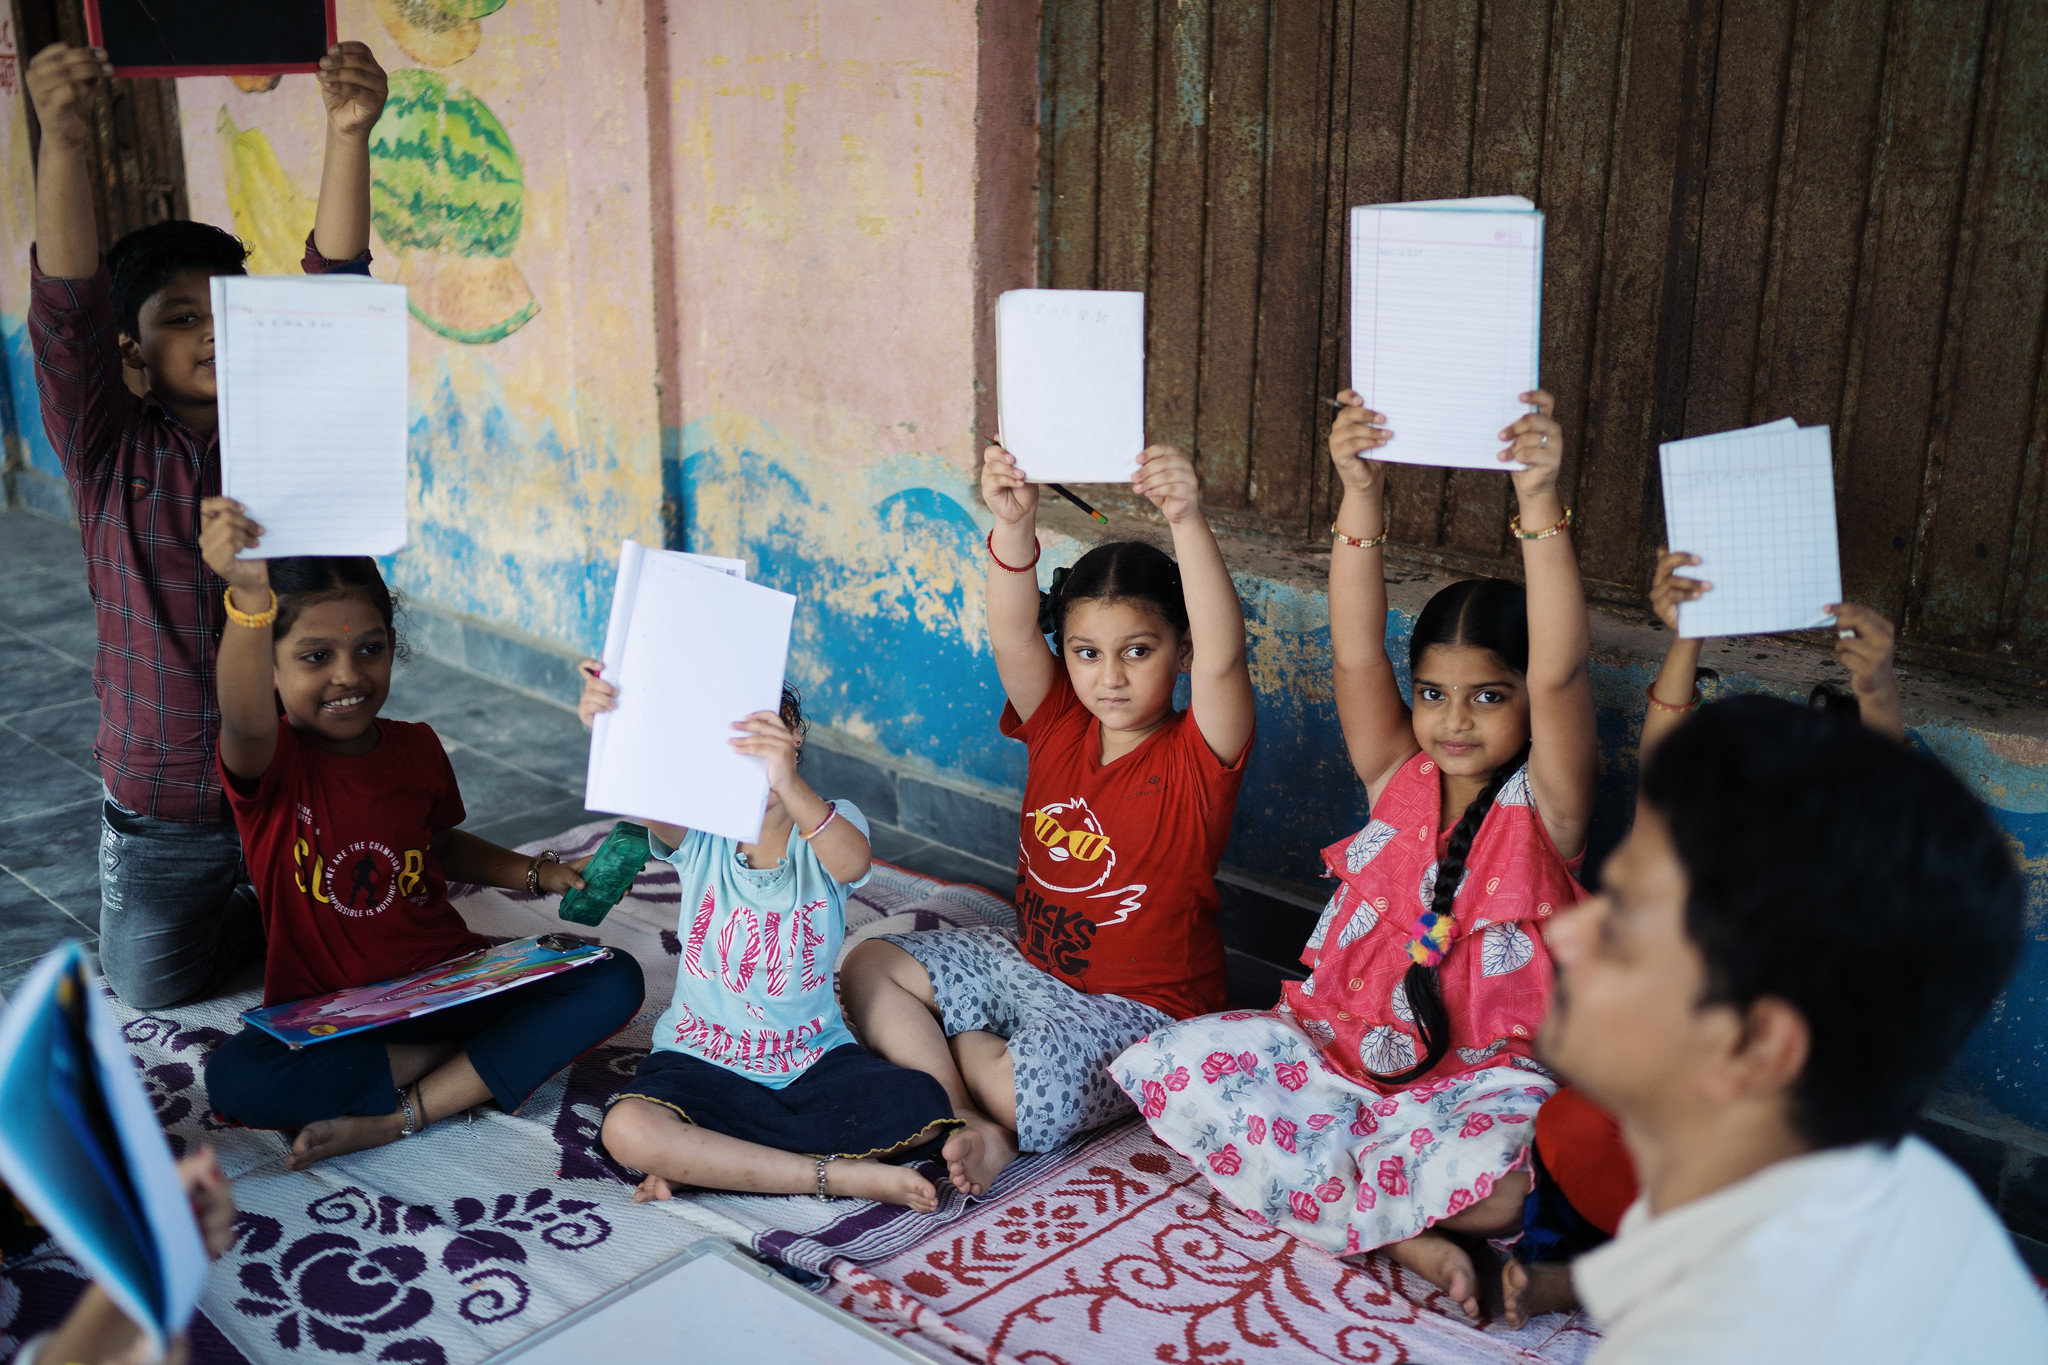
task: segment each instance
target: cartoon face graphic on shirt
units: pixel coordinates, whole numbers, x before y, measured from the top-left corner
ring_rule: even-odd
[[[1089,892],[1107,884],[1116,866],[1116,854],[1110,839],[1083,797],[1051,803],[1027,814],[1026,866],[1032,879],[1051,892],[1071,894]]]

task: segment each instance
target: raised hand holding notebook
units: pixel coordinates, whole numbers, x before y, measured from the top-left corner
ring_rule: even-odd
[[[1145,447],[1144,296],[1141,292],[1027,289],[1006,291],[998,301],[998,420],[1001,440],[1027,478],[1040,483],[1129,483],[1137,467],[1137,455]]]
[[[1498,461],[1499,432],[1532,409],[1519,396],[1538,387],[1543,214],[1520,195],[1354,207],[1351,211],[1351,384],[1370,410],[1383,414],[1393,438],[1371,455],[1376,461],[1514,471],[1526,466]]]
[[[1822,608],[1842,600],[1829,427],[1799,427],[1788,418],[1761,426],[1664,443],[1660,448],[1666,526],[1670,548],[1699,556],[1702,562],[1685,573],[1713,584],[1712,590],[1679,606],[1679,635],[1688,638],[1767,633],[1831,625],[1835,618]]]
[[[111,1011],[86,972],[81,946],[67,939],[36,965],[0,1019],[0,1181],[148,1336],[159,1353],[191,1317],[207,1277],[208,1255],[151,1102],[145,1094]]]
[[[593,811],[656,820],[746,842],[759,837],[768,795],[765,762],[732,749],[733,723],[756,711],[778,711],[796,598],[705,566],[678,552],[650,550],[630,540],[623,543],[603,657],[604,677],[619,689],[617,707],[595,717],[587,778],[586,807]]]
[[[211,283],[216,332],[216,363],[223,494],[242,503],[266,533],[253,557],[389,554],[405,547],[408,419],[407,301],[405,288],[346,274],[310,277],[215,276]]]

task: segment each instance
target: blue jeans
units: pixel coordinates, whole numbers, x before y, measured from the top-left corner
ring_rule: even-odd
[[[188,1000],[220,986],[239,967],[262,956],[264,939],[256,893],[248,878],[238,832],[231,821],[203,824],[170,821],[135,813],[109,798],[103,802],[100,871],[102,899],[98,950],[102,969],[113,991],[132,1008],[157,1009]]]
[[[458,1041],[501,1109],[514,1113],[545,1080],[628,1024],[644,1000],[643,974],[636,959],[615,948],[611,957],[489,997],[383,1027],[293,1049],[251,1026],[214,1049],[204,1069],[208,1096],[214,1112],[251,1128],[291,1130],[325,1118],[390,1114],[398,1107],[386,1044]]]

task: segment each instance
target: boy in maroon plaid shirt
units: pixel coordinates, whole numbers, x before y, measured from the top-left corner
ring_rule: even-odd
[[[92,84],[110,71],[103,50],[53,46],[36,55],[25,76],[41,125],[29,326],[45,432],[61,456],[77,511],[98,627],[94,680],[102,715],[95,748],[107,790],[102,827],[100,957],[108,982],[130,1005],[153,1009],[199,995],[260,953],[260,924],[234,824],[227,814],[213,756],[219,718],[213,669],[224,615],[222,589],[199,553],[199,502],[221,491],[209,277],[243,273],[247,251],[236,237],[208,225],[174,220],[129,233],[101,259],[83,146]],[[319,64],[327,130],[320,199],[303,269],[368,273],[370,135],[386,98],[386,76],[365,44],[336,45]],[[124,382],[124,369],[138,372],[141,397]]]

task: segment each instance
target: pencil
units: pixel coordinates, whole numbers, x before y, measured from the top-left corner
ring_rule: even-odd
[[[1046,485],[1101,524],[1108,524],[1108,518],[1081,499],[1062,484],[1054,483]]]

